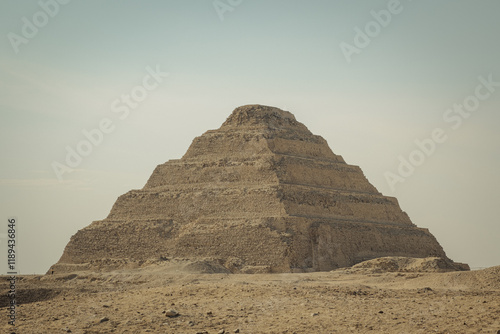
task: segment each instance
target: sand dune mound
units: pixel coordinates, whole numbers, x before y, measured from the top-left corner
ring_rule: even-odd
[[[447,259],[436,257],[421,258],[399,257],[383,257],[362,262],[351,267],[350,270],[355,272],[359,271],[379,273],[384,272],[444,272],[465,270],[469,270],[468,266],[450,261]]]
[[[500,290],[500,266],[495,266],[487,269],[464,272],[453,272],[444,274],[439,277],[422,277],[420,281],[432,280],[428,284],[441,288],[445,288],[483,290]]]

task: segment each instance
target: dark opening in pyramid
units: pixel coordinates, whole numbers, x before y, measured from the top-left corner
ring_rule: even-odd
[[[353,265],[365,260],[386,256],[426,257],[433,256],[448,260],[442,248],[428,230],[416,227],[400,208],[396,198],[381,195],[368,181],[359,167],[346,164],[342,157],[333,153],[323,138],[313,134],[290,113],[277,108],[259,105],[248,105],[236,108],[219,129],[208,131],[193,141],[187,152],[181,159],[168,161],[158,166],[142,189],[130,191],[118,198],[107,218],[93,223],[73,235],[60,260],[52,269],[61,270],[72,266],[107,261],[118,263],[140,262],[160,258],[214,259],[234,272],[248,272],[248,267],[270,272],[324,271]]]

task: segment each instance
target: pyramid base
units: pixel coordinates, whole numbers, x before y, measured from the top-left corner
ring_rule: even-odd
[[[233,273],[244,272],[269,272],[273,273],[294,272],[328,271],[339,268],[352,266],[363,261],[388,256],[397,256],[418,258],[439,257],[450,261],[437,241],[427,230],[411,226],[345,221],[325,218],[317,219],[298,217],[268,217],[255,219],[205,219],[185,224],[179,224],[173,220],[117,221],[108,220],[98,221],[79,231],[72,237],[61,258],[48,272],[62,272],[103,268],[138,267],[149,261],[157,261],[163,258],[205,259],[210,258]]]

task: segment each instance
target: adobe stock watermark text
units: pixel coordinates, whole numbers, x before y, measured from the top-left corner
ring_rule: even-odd
[[[422,139],[415,139],[414,142],[416,148],[405,156],[401,155],[398,156],[398,167],[395,172],[389,171],[384,173],[386,181],[393,192],[397,184],[405,182],[406,179],[414,174],[416,168],[424,164],[427,159],[436,152],[438,146],[448,140],[447,130],[438,127],[430,131],[429,137]],[[465,120],[471,117],[472,113],[478,110],[483,102],[491,97],[500,86],[500,82],[494,81],[492,73],[486,77],[482,76],[478,77],[478,83],[472,93],[464,98],[461,103],[454,103],[453,106],[445,110],[442,117],[444,122],[453,130],[459,129]]]
[[[233,12],[237,6],[238,7],[244,1],[242,0],[213,0],[212,4],[219,17],[220,21],[224,21],[225,17],[225,13],[229,12]]]
[[[20,33],[10,32],[6,35],[15,53],[18,54],[20,50],[20,46],[27,44],[39,34],[40,30],[46,26],[60,11],[62,5],[68,4],[72,0],[40,0],[38,3],[40,9],[30,17],[23,16],[21,19],[22,25]]]
[[[373,10],[369,13],[373,19],[369,21],[361,28],[355,25],[354,30],[355,34],[352,43],[349,43],[342,41],[339,46],[347,62],[351,63],[354,55],[358,55],[367,47],[371,44],[372,40],[378,37],[384,29],[390,25],[394,17],[402,13],[404,8],[400,0],[389,0],[387,3],[386,9],[377,10]]]
[[[106,136],[112,133],[116,128],[116,120],[104,116],[97,124],[95,128],[89,129],[82,129],[81,133],[84,138],[78,142],[75,146],[65,145],[66,154],[64,162],[52,161],[51,166],[58,180],[62,183],[64,174],[72,172],[76,168],[80,166],[84,159],[90,155],[94,149],[102,144]],[[112,101],[110,108],[113,113],[115,113],[118,120],[124,120],[129,117],[131,111],[137,108],[141,102],[145,100],[152,91],[159,87],[159,86],[170,73],[161,71],[159,65],[154,69],[147,65],[146,70],[147,74],[142,78],[142,84],[132,88],[129,93],[124,94]]]

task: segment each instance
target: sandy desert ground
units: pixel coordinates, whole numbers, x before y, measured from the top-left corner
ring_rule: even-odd
[[[344,270],[328,272],[281,274],[250,274],[200,273],[199,267],[179,264],[174,265],[157,264],[142,268],[109,271],[30,276],[19,276],[16,284],[17,316],[16,333],[190,333],[445,333],[500,333],[500,266],[477,271],[436,273],[400,272],[379,273],[366,271]],[[0,328],[4,334],[13,328],[7,324],[7,302],[8,282],[5,275],[2,279],[1,313],[3,318]],[[177,316],[169,317],[171,310],[178,312]]]

